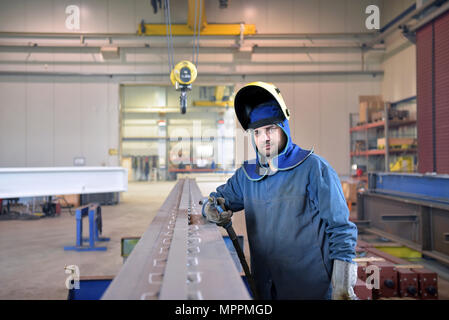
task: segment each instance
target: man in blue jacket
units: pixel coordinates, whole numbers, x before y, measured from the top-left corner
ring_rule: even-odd
[[[355,256],[355,249],[357,238],[357,227],[348,220],[349,214],[338,175],[326,161],[311,150],[303,150],[292,142],[288,120],[290,115],[279,90],[274,85],[263,82],[253,82],[239,90],[234,101],[236,115],[244,130],[250,130],[253,145],[256,151],[256,159],[245,162],[226,183],[210,194],[209,200],[204,207],[204,212],[209,221],[222,225],[229,221],[233,212],[245,210],[246,224],[251,256],[251,269],[259,295],[263,299],[356,299],[353,288],[357,279],[357,266],[352,260]],[[225,211],[220,216],[212,204],[214,197]]]

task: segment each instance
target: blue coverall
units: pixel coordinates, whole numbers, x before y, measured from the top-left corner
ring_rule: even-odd
[[[256,150],[257,157],[255,161],[246,161],[225,184],[218,187],[210,196],[224,197],[226,209],[236,212],[244,209],[251,257],[251,270],[261,299],[330,299],[332,291],[331,280],[334,259],[351,262],[354,257],[357,238],[357,227],[348,220],[349,212],[338,176],[326,160],[310,151],[301,149],[291,141],[288,119],[278,124],[287,136],[288,140],[284,149],[275,162],[279,170],[272,174],[265,174],[270,170],[259,163],[260,156]]]

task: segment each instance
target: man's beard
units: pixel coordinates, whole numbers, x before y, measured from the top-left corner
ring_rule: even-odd
[[[278,146],[276,146],[272,144],[270,144],[270,148],[269,150],[265,150],[259,153],[262,157],[261,161],[262,163],[266,163],[277,156],[279,153]],[[266,148],[266,145],[263,147]]]

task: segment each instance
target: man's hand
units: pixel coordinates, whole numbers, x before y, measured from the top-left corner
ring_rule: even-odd
[[[352,263],[339,260],[334,260],[333,270],[332,277],[332,300],[358,300],[358,299],[354,292],[353,287],[355,286],[357,279],[357,264]]]
[[[225,199],[220,197],[215,199],[214,197],[209,197],[208,200],[203,207],[203,213],[209,222],[213,222],[220,226],[226,224],[230,221],[233,214],[232,210],[226,210],[225,205]],[[217,209],[214,204],[216,199],[216,205],[221,207],[223,211],[220,213]]]

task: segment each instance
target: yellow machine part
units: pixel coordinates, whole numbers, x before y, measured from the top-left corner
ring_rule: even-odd
[[[217,36],[236,35],[240,35],[241,31],[241,24],[208,24],[207,21],[205,9],[205,0],[201,1],[201,8],[195,8],[195,0],[188,0],[188,7],[187,24],[171,24],[172,36],[186,36],[194,34],[195,20],[195,9],[197,9],[196,15],[196,19],[199,20],[199,13],[201,12],[200,35]],[[157,36],[166,36],[166,24],[144,24],[145,28],[145,32],[143,32],[140,23],[138,29],[138,35]],[[243,24],[243,35],[251,35],[256,34],[256,27],[252,24]]]
[[[187,26],[192,30],[194,30],[195,26],[195,24],[197,24],[201,14],[200,31],[202,31],[207,25],[207,21],[205,9],[205,0],[201,0],[201,7],[197,6],[197,2],[199,4],[199,0],[188,0],[188,9]],[[195,21],[195,17],[196,19],[198,21]],[[195,11],[196,8],[196,13]]]
[[[390,172],[413,172],[413,157],[411,156],[403,156],[398,158],[398,159],[395,163],[391,163],[389,164],[390,170]]]
[[[224,92],[226,88],[225,86],[216,86],[215,93],[215,98],[217,102],[218,102],[223,100]]]
[[[421,258],[422,258],[422,254],[418,251],[409,248],[404,246],[398,247],[381,247],[376,246],[376,249],[380,250],[393,256],[406,259]]]
[[[233,107],[233,102],[231,101],[217,101],[199,100],[195,100],[197,101],[193,101],[193,106],[202,107]]]
[[[195,106],[206,107],[232,107],[234,106],[234,102],[231,96],[230,98],[230,91],[229,87],[221,85],[219,85],[215,87],[215,99],[214,101],[208,100],[197,100],[193,101],[193,105]],[[223,100],[224,96],[229,97],[229,99]]]
[[[177,84],[175,83],[177,82],[183,85],[188,85],[192,83],[196,80],[197,74],[197,70],[195,66],[192,62],[185,60],[183,60],[176,64],[174,68],[171,72],[170,75],[170,79],[173,85]],[[190,81],[186,82],[182,82],[180,75],[181,69],[186,67],[190,70],[191,76]]]
[[[228,36],[226,35],[236,36],[240,35],[240,24],[206,24],[206,26],[201,30],[200,34],[203,36]],[[145,33],[143,33],[141,29],[141,25],[139,25],[138,33],[139,35],[154,36],[166,36],[166,28],[165,24],[145,24]],[[173,36],[190,36],[194,34],[192,29],[187,25],[173,24],[171,27]],[[249,24],[245,24],[243,32],[244,35],[251,35],[256,34],[256,30],[255,25]]]

